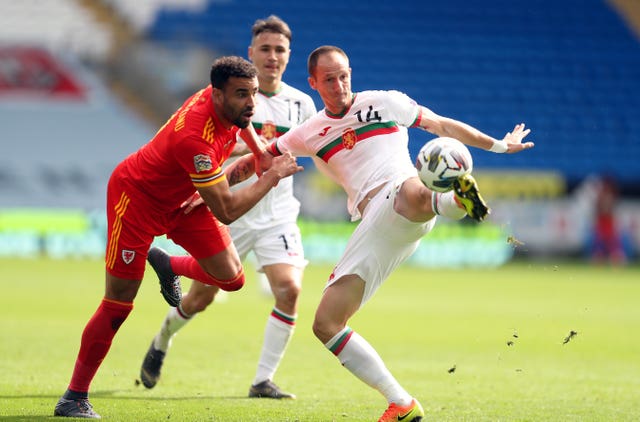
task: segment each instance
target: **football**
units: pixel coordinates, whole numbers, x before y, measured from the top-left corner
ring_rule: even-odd
[[[449,191],[453,189],[453,182],[460,176],[471,173],[473,167],[473,163],[471,154],[467,147],[461,142],[453,138],[447,137],[440,137],[427,142],[420,150],[417,156],[415,165],[421,180],[427,187],[434,191],[443,192]]]

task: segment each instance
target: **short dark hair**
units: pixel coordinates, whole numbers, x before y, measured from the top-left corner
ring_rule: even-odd
[[[215,60],[211,68],[210,79],[212,86],[219,89],[224,89],[225,86],[230,77],[235,77],[251,79],[257,76],[257,70],[255,66],[244,58],[237,56],[224,56]]]
[[[347,54],[340,48],[336,46],[328,45],[324,45],[317,48],[309,55],[307,64],[308,68],[308,72],[310,76],[314,76],[317,65],[318,60],[321,55],[327,54],[333,52],[339,53],[348,59]]]
[[[260,19],[256,20],[252,27],[252,37],[254,38],[260,34],[264,32],[270,32],[284,35],[290,42],[292,37],[292,33],[287,23],[282,20],[282,19],[275,15],[271,15],[265,19]]]

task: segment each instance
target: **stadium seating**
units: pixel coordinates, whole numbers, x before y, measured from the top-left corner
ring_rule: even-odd
[[[0,119],[3,125],[2,152],[0,156],[0,208],[31,207],[73,208],[91,210],[104,208],[106,183],[112,170],[120,160],[146,142],[156,130],[134,115],[108,91],[101,81],[76,62],[56,59],[57,64],[64,63],[67,75],[71,75],[81,84],[81,98],[68,98],[36,92],[28,95],[6,94],[0,89]]]
[[[636,138],[640,124],[640,44],[616,13],[602,0],[531,0],[523,3],[506,0],[442,0],[395,2],[380,0],[336,2],[332,3],[245,0],[209,2],[203,11],[160,9],[154,22],[146,31],[146,37],[163,43],[185,45],[196,43],[239,55],[246,55],[249,29],[255,19],[274,13],[288,21],[294,32],[293,52],[286,80],[306,90],[306,55],[320,44],[333,44],[343,47],[351,57],[354,90],[373,89],[399,89],[438,112],[470,123],[499,138],[516,123],[524,122],[535,131],[530,137],[537,143],[535,152],[505,157],[483,152],[475,153],[476,168],[562,171],[571,187],[591,173],[607,173],[616,176],[624,192],[639,193],[640,177],[640,144]],[[431,135],[414,132],[414,153]]]
[[[155,130],[120,102],[95,72],[98,65],[104,63],[112,47],[113,34],[76,0],[25,0],[17,1],[0,0],[0,119],[3,129],[0,163],[0,210],[35,208],[104,209],[105,185],[114,166],[124,157],[149,139]]]
[[[207,0],[138,0],[134,1],[126,0],[102,0],[103,3],[111,7],[127,21],[135,30],[140,32],[145,31],[155,22],[156,15],[160,9],[173,9],[185,11],[187,10],[193,13],[199,13],[207,6]]]
[[[485,194],[532,199],[562,198],[566,186],[571,188],[593,172],[614,174],[624,193],[640,194],[640,143],[635,140],[640,122],[640,44],[616,13],[602,0],[566,0],[559,5],[550,0],[515,2],[508,0],[440,0],[395,2],[346,0],[334,3],[244,0],[102,0],[98,2],[67,0],[0,0],[0,89],[0,120],[3,124],[3,152],[0,156],[0,220],[6,222],[7,211],[23,217],[28,208],[103,210],[105,184],[113,165],[151,137],[157,126],[144,124],[122,104],[92,71],[99,68],[118,35],[94,18],[95,12],[118,10],[144,42],[127,37],[128,56],[117,56],[124,61],[144,63],[138,67],[161,98],[190,91],[180,73],[198,72],[203,61],[190,59],[194,46],[246,56],[250,27],[256,18],[277,14],[289,22],[294,32],[293,50],[286,81],[307,91],[306,57],[312,49],[324,43],[342,46],[352,59],[354,89],[399,89],[440,113],[464,120],[499,138],[521,120],[533,129],[537,148],[531,152],[507,157],[475,151],[474,159]],[[79,86],[79,98],[48,98],[19,93],[2,85],[17,67],[11,56],[3,53],[12,47],[44,49]],[[577,246],[581,235],[573,220],[586,221],[584,207],[577,207],[563,233],[549,216],[560,214],[556,208],[532,218],[528,203],[513,213],[523,219],[502,216],[525,234],[528,250],[535,251],[537,234],[541,251],[558,243],[548,232],[561,237],[570,233]],[[74,232],[69,234],[70,242],[57,236],[45,241],[37,233],[24,237],[5,229],[0,237],[0,254],[24,250],[26,256],[45,248],[49,254],[61,256],[76,249],[102,254],[102,236],[88,238],[95,247],[77,245]],[[431,135],[412,130],[414,153]],[[637,234],[636,208],[627,208],[625,221]],[[52,82],[53,67],[44,72],[34,82]],[[158,53],[165,46],[182,54]],[[500,207],[496,204],[494,216],[501,222]],[[122,82],[124,70],[111,76]],[[162,77],[148,73],[149,69],[166,74]],[[134,95],[140,98],[142,90],[138,84]],[[505,248],[502,234],[495,239]],[[100,8],[89,13],[83,6]],[[310,91],[319,107],[320,97]],[[153,56],[155,65],[143,59]],[[31,71],[43,70],[25,65]],[[163,90],[161,84],[173,85]]]
[[[73,0],[22,0],[18,1],[8,0],[0,0],[0,42],[4,45],[38,45],[51,51],[77,55],[87,60],[101,60],[109,51],[112,45],[112,35],[106,27],[98,22],[77,2]]]

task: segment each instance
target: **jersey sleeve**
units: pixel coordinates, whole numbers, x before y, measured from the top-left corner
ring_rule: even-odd
[[[277,155],[281,155],[289,151],[295,157],[309,156],[313,155],[307,148],[305,142],[305,127],[308,126],[305,123],[290,130],[278,138],[271,146],[271,151]]]
[[[180,165],[189,175],[195,188],[201,188],[214,185],[225,180],[225,174],[222,170],[221,165],[226,159],[209,144],[202,141],[199,137],[193,135],[183,139],[176,150],[176,158]]]
[[[399,91],[392,90],[390,91],[385,91],[384,100],[392,118],[395,121],[399,124],[406,127],[410,127],[414,125],[419,116],[420,110],[420,106],[411,98],[405,94]]]

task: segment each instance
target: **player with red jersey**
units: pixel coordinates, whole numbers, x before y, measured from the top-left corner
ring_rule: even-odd
[[[251,63],[239,57],[223,57],[215,61],[211,70],[211,85],[190,97],[149,142],[118,165],[110,178],[107,191],[108,242],[106,252],[106,282],[104,299],[83,330],[80,348],[68,389],[57,403],[54,416],[100,418],[89,403],[88,394],[90,384],[109,349],[114,336],[133,308],[133,302],[143,278],[148,250],[155,236],[166,235],[188,252],[188,256],[177,256],[165,261],[148,257],[157,273],[166,275],[160,279],[162,293],[169,304],[175,306],[181,301],[181,287],[173,270],[206,284],[215,285],[225,290],[237,290],[244,285],[243,268],[226,226],[248,211],[281,179],[302,170],[290,155],[276,162],[249,186],[232,192],[229,187],[254,173],[255,156],[251,154],[244,156],[223,171],[222,167],[240,135],[255,155],[262,153],[261,144],[250,123],[254,112],[258,85],[256,69]],[[180,206],[197,192],[207,204],[187,214]]]
[[[265,275],[268,290],[275,300],[274,307],[268,312],[263,343],[254,379],[249,389],[249,397],[260,398],[287,399],[295,398],[294,394],[283,390],[272,381],[296,328],[298,303],[301,290],[303,271],[306,265],[300,231],[297,222],[301,203],[294,196],[293,177],[283,179],[254,208],[228,226],[239,257],[245,259],[250,252],[254,254],[257,272]],[[269,142],[311,117],[316,111],[315,104],[310,96],[285,83],[282,79],[289,62],[292,33],[287,23],[274,14],[265,19],[257,19],[252,28],[251,44],[248,49],[248,56],[258,70],[259,92],[258,101],[252,121],[253,126],[264,141]],[[178,306],[169,309],[148,349],[141,366],[140,379],[146,388],[154,388],[160,377],[162,368],[175,335],[193,320],[195,316],[208,308],[218,296],[219,289],[194,281]],[[237,143],[233,156],[246,153],[249,149],[241,142]],[[257,177],[253,176],[231,188],[240,189],[254,182]],[[200,206],[201,198],[186,205],[185,211]],[[148,254],[158,259],[163,254],[153,248]]]

